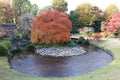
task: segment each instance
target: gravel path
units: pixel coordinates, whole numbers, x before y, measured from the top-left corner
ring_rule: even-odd
[[[56,47],[49,48],[45,48],[37,49],[36,52],[44,56],[45,55],[58,57],[61,56],[71,56],[84,54],[86,52],[83,47],[79,46],[75,47],[62,47],[54,48]]]

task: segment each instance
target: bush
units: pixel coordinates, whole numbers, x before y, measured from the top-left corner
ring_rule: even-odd
[[[84,37],[80,37],[77,42],[78,44],[83,45],[89,45],[90,43],[88,39],[87,41]]]
[[[76,47],[76,43],[74,41],[70,41],[70,42],[61,43],[57,44],[41,44],[37,47],[39,48],[43,48],[56,47]]]
[[[76,47],[76,43],[73,41],[70,42],[65,45],[68,47]]]
[[[25,34],[22,34],[22,39],[30,40],[30,31],[26,31],[26,32],[23,33]]]
[[[85,41],[84,37],[79,37],[78,41],[76,42],[79,44],[83,44],[84,40]]]
[[[1,40],[11,41],[13,39],[9,38],[4,38],[2,39]]]
[[[0,56],[7,56],[8,54],[8,49],[4,44],[0,43]]]
[[[10,41],[7,41],[5,40],[0,42],[5,45],[8,49],[10,49],[12,45]]]
[[[51,44],[40,44],[38,47],[38,48],[49,48],[49,47],[53,47],[54,46],[55,47],[56,45],[53,44],[51,45]],[[58,46],[58,45],[57,46]]]
[[[23,50],[19,47],[16,47],[15,49],[10,52],[14,54],[15,53],[21,53],[22,51]]]
[[[83,43],[83,45],[90,45],[90,44],[89,40],[85,40]]]
[[[30,44],[26,46],[26,51],[35,52],[36,47],[35,46],[34,44],[30,43]]]

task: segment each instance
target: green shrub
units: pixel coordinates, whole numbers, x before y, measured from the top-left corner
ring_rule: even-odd
[[[30,31],[26,30],[28,31],[24,32],[24,34],[22,34],[22,39],[26,39],[29,40],[30,38]]]
[[[89,45],[90,44],[89,40],[84,39],[84,37],[80,37],[77,42],[77,44],[84,45]]]
[[[92,31],[87,31],[87,34],[91,35],[96,33]]]
[[[13,40],[10,38],[4,38],[3,40],[9,41]]]
[[[90,45],[90,44],[89,40],[85,40],[83,43],[83,45]]]
[[[7,56],[8,54],[8,49],[4,44],[0,43],[0,56]]]
[[[40,48],[44,48],[57,47],[75,47],[76,45],[77,44],[73,41],[69,41],[71,42],[67,42],[56,44],[41,44],[38,46],[36,47]]]
[[[58,47],[76,47],[76,43],[73,41],[69,41],[71,42],[68,42],[60,44],[59,45]]]
[[[41,44],[37,47],[40,48],[46,48],[53,47],[57,47],[59,45],[55,44]]]
[[[76,42],[79,44],[83,44],[84,40],[85,41],[84,37],[79,37],[78,41]]]
[[[34,44],[30,43],[30,44],[26,46],[26,51],[34,52],[36,48]]]
[[[10,41],[7,41],[5,40],[0,42],[5,45],[8,49],[10,49],[12,45]]]
[[[67,43],[67,47],[76,47],[76,43],[74,41],[70,41],[72,42]]]
[[[18,47],[15,48],[17,49],[12,50],[11,53],[21,53],[22,52],[22,48]]]

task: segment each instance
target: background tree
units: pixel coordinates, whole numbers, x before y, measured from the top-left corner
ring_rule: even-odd
[[[17,15],[17,16],[21,16],[20,15],[26,12],[29,12],[32,7],[32,6],[29,0],[13,0],[13,8],[14,8]]]
[[[13,0],[13,8],[15,11],[15,19],[16,23],[20,22],[18,21],[18,17],[23,14],[30,11],[32,7],[30,6],[32,6],[29,0]]]
[[[36,17],[32,24],[31,39],[32,43],[41,43],[41,44],[43,43],[48,44],[52,44],[50,43],[54,44],[68,42],[71,40],[70,37],[70,33],[72,26],[72,25],[71,21],[70,21],[68,16],[62,13],[56,12],[58,11],[51,10],[47,10],[45,11],[44,11],[37,16]]]
[[[52,5],[56,10],[60,12],[64,12],[68,10],[67,7],[67,2],[64,1],[66,0],[52,0]]]
[[[23,14],[27,12],[30,12],[32,8],[32,6],[30,2],[28,1],[27,1],[23,3],[20,10],[21,10],[21,14]]]
[[[113,15],[114,14],[118,12],[119,12],[119,10],[117,6],[112,4],[110,5],[106,8],[106,9],[104,13],[104,16],[106,20],[110,20]]]
[[[4,21],[7,23],[14,23],[14,20],[13,19],[15,18],[14,13],[15,13],[12,7],[11,8],[9,4],[5,9],[6,9],[6,12],[4,17]]]
[[[71,11],[70,14],[69,19],[71,20],[72,24],[72,29],[71,33],[78,33],[79,31],[79,26],[81,25],[80,20],[80,18],[79,13],[78,15],[75,11]]]
[[[23,13],[25,14],[19,16],[18,19],[19,19],[19,23],[17,24],[17,28],[16,29],[19,34],[15,34],[17,35],[21,35],[22,38],[26,39],[30,39],[31,23],[32,23],[34,19],[34,15],[32,13],[28,12],[27,13]]]
[[[84,26],[92,25],[93,23],[96,19],[96,15],[92,13],[92,5],[88,3],[84,3],[80,4],[76,9],[76,12],[80,15],[81,23],[81,24],[84,28]]]
[[[5,0],[6,1],[0,1],[0,22],[3,23],[13,23],[14,13],[14,11],[9,2]]]
[[[115,13],[117,14],[114,14],[110,20],[110,22],[108,24],[107,28],[107,32],[110,32],[119,37],[120,37],[120,13]]]
[[[96,15],[97,19],[98,19],[102,17],[103,17],[103,13],[101,9],[100,8],[96,6],[92,6],[92,13]]]
[[[39,10],[38,5],[34,4],[33,3],[31,11],[34,15],[38,15],[37,14]]]
[[[38,11],[38,14],[46,10],[55,10],[55,8],[53,6],[49,5],[47,6],[46,6],[42,8],[41,7]]]
[[[92,6],[92,12],[96,17],[94,18],[96,18],[93,25],[94,27],[94,31],[97,32],[101,32],[101,22],[104,21],[103,11],[98,7],[96,6]]]
[[[5,3],[1,1],[0,4],[0,23],[3,23],[4,22],[4,18],[6,11],[6,9],[4,7]]]

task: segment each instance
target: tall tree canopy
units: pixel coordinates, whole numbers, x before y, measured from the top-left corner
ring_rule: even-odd
[[[110,20],[112,18],[113,14],[117,13],[118,11],[119,13],[119,10],[117,6],[112,4],[110,5],[106,8],[106,9],[104,13],[104,16],[106,20]]]
[[[28,12],[31,10],[32,6],[29,0],[13,0],[13,8],[14,8],[17,15],[18,16],[22,15],[23,13]]]
[[[70,21],[71,19],[72,25],[72,29],[71,33],[78,33],[79,31],[79,26],[81,25],[80,18],[79,13],[78,15],[75,11],[71,11],[69,17]]]
[[[25,15],[29,13],[30,14],[37,15],[37,14],[39,10],[39,8],[37,4],[34,4],[32,5],[29,0],[13,0],[13,7],[15,11],[16,19],[17,24],[19,22],[19,18],[17,17],[21,16],[20,17],[25,14]]]
[[[67,5],[67,1],[66,3],[65,0],[52,0],[52,6],[55,7],[56,10],[60,12],[64,12],[68,10],[67,7],[68,3]]]
[[[34,4],[33,3],[31,11],[34,15],[38,15],[37,14],[39,10],[38,5]]]
[[[39,9],[38,14],[46,10],[55,10],[55,8],[53,6],[49,5],[47,6],[46,6],[42,8]]]
[[[108,35],[112,35],[110,34],[115,35],[120,38],[120,13],[115,13],[117,14],[113,14],[112,18],[108,21],[103,22],[101,29],[102,27],[102,31],[106,32]]]
[[[96,15],[92,13],[92,5],[88,3],[84,3],[80,4],[76,9],[76,12],[80,15],[81,23],[81,24],[83,27],[88,25],[92,25],[93,23],[96,19]]]
[[[2,0],[1,2],[0,0],[0,23],[13,23],[14,13],[14,12],[13,8],[12,8],[10,3],[6,0]]]

